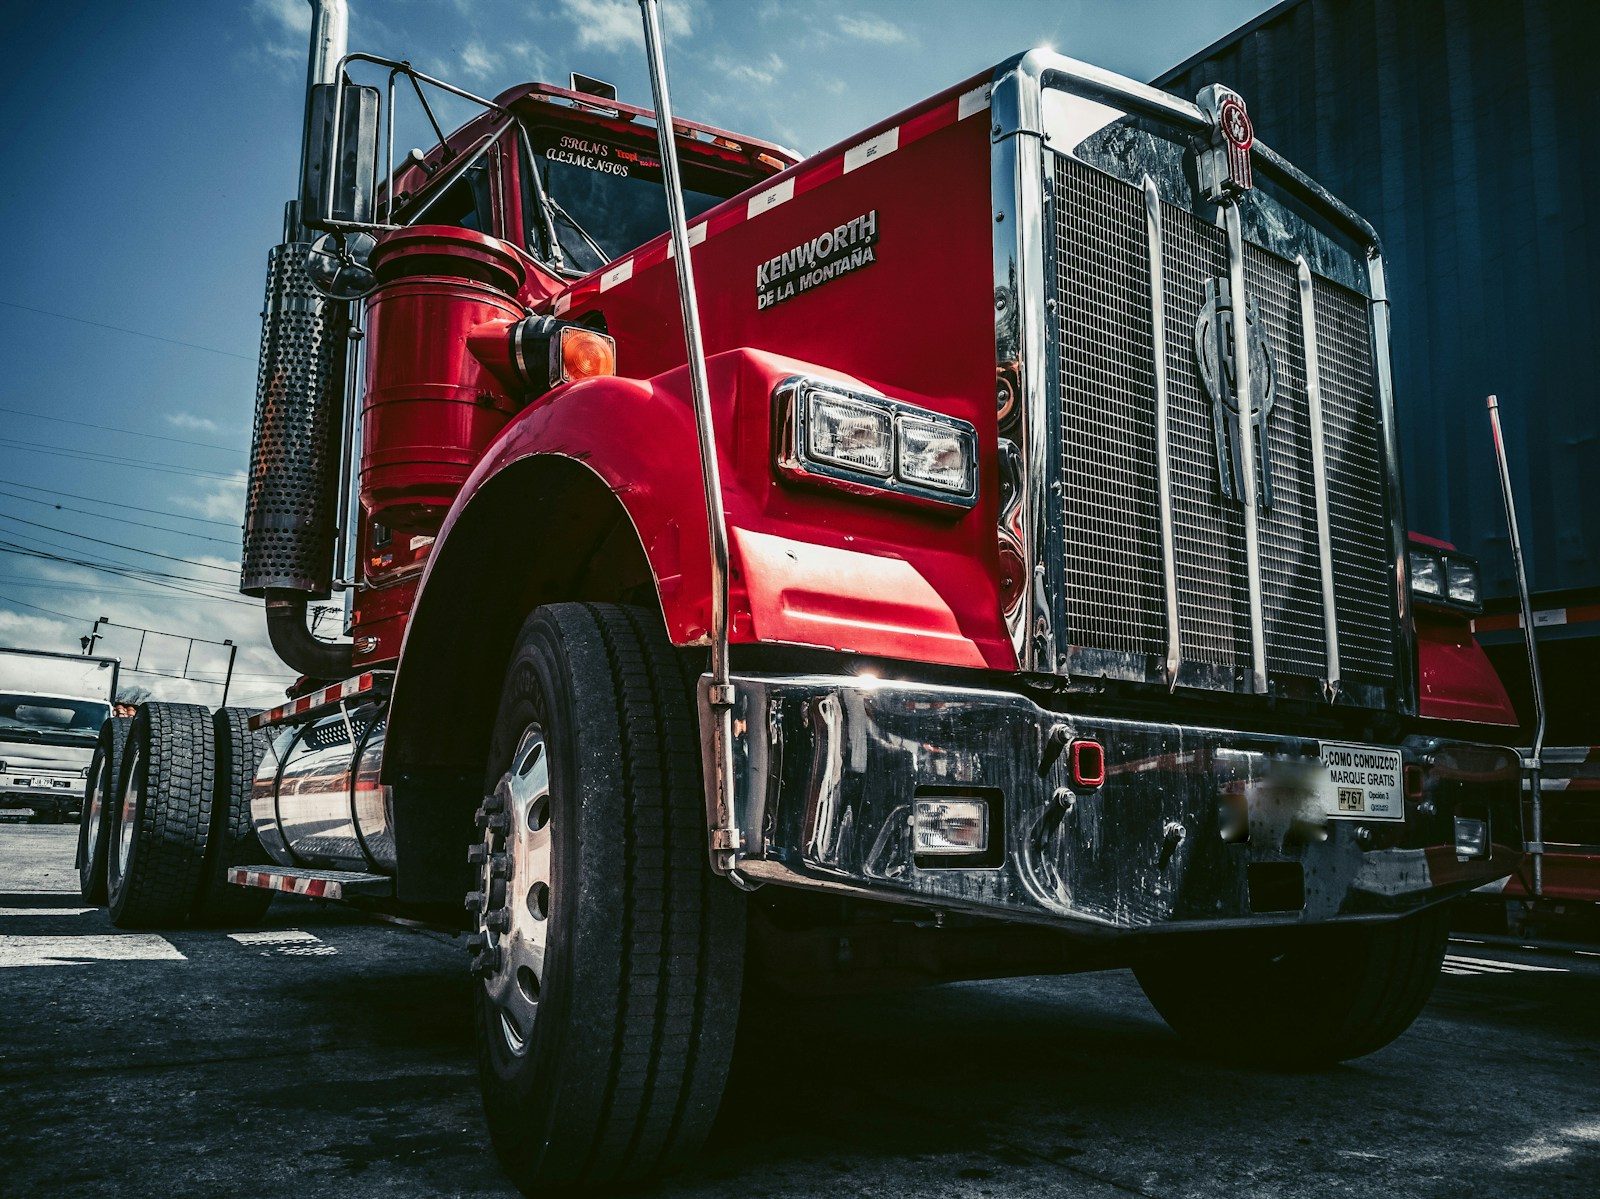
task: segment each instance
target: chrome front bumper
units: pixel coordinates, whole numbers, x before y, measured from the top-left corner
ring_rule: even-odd
[[[1508,749],[1412,736],[1399,746],[1408,772],[1422,771],[1422,794],[1405,800],[1403,821],[1329,815],[1325,795],[1329,781],[1317,739],[1057,713],[1010,692],[842,676],[734,676],[734,819],[741,834],[735,881],[809,887],[933,908],[1104,930],[1218,927],[1377,917],[1409,911],[1505,876],[1521,861],[1517,755]],[[980,864],[941,864],[913,851],[912,812],[917,798],[976,795],[988,802],[991,856]],[[1081,737],[1106,747],[1106,782],[1074,790],[1066,753],[1052,758],[1050,747]],[[1487,854],[1462,858],[1455,844],[1457,816],[1487,822]],[[708,676],[700,684],[701,716],[708,714]]]

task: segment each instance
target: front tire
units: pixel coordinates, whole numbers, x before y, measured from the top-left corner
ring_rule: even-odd
[[[1269,953],[1258,946],[1171,954],[1136,965],[1134,973],[1150,1002],[1179,1036],[1203,1052],[1236,1060],[1247,1058],[1280,1068],[1318,1068],[1371,1053],[1390,1043],[1408,1028],[1424,1007],[1440,972],[1449,932],[1449,905],[1437,905],[1390,923],[1341,925],[1307,930],[1283,952]]]
[[[132,719],[127,717],[111,717],[103,724],[91,762],[80,819],[80,834],[77,860],[82,898],[91,905],[104,906],[107,900],[106,862],[112,823],[111,810],[119,799],[118,785],[123,751]]]
[[[693,683],[654,612],[620,606],[563,604],[536,609],[521,629],[504,681],[478,821],[484,840],[470,851],[480,882],[468,905],[477,908],[475,1018],[480,1072],[490,1136],[504,1168],[523,1190],[636,1183],[667,1170],[698,1149],[717,1113],[732,1051],[741,987],[745,923],[743,896],[709,870]]]
[[[142,704],[133,720],[120,772],[119,797],[108,845],[107,870],[109,908],[112,921],[120,928],[175,927],[186,923],[203,873],[212,812],[215,760],[210,714],[203,706],[165,703]]]

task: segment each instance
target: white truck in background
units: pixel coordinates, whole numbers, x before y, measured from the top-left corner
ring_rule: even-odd
[[[102,725],[111,715],[118,682],[119,659],[0,647],[0,814],[66,821],[78,819],[85,794],[88,771]]]

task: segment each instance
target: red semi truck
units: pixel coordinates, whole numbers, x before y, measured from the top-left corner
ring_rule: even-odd
[[[446,924],[468,934],[488,1131],[507,1170],[525,1188],[645,1179],[693,1152],[718,1109],[746,976],[823,989],[1128,966],[1180,1036],[1261,1063],[1321,1064],[1374,1051],[1405,1030],[1425,1001],[1444,952],[1449,900],[1518,868],[1520,758],[1504,745],[1505,698],[1458,612],[1413,608],[1390,389],[1383,261],[1371,227],[1252,136],[1244,100],[1219,86],[1190,102],[1043,50],[1012,57],[802,162],[778,146],[666,115],[622,102],[594,81],[511,87],[427,153],[381,154],[396,85],[446,86],[395,60],[345,53],[342,3],[316,0],[302,189],[270,262],[241,590],[263,598],[278,653],[304,676],[287,705],[255,716],[149,703],[132,724],[105,839],[110,905],[120,925],[240,918],[239,903],[282,889]],[[339,587],[350,597],[347,644],[313,639],[305,607]],[[388,95],[346,75],[387,70]]]

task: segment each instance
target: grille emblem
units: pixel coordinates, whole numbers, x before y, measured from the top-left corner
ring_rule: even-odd
[[[1213,406],[1213,426],[1221,495],[1242,504],[1245,492],[1239,440],[1245,428],[1255,440],[1255,456],[1260,475],[1260,502],[1264,512],[1272,509],[1272,493],[1270,463],[1264,432],[1276,398],[1276,365],[1255,303],[1246,301],[1246,317],[1252,397],[1248,417],[1241,419],[1238,391],[1230,287],[1227,279],[1212,279],[1205,282],[1206,301],[1195,323],[1195,353],[1199,374]]]
[[[1211,125],[1210,136],[1197,139],[1196,146],[1199,182],[1205,197],[1214,203],[1226,203],[1237,199],[1252,188],[1251,152],[1254,141],[1253,126],[1242,98],[1235,92],[1219,85],[1211,85],[1201,91],[1196,102]]]

